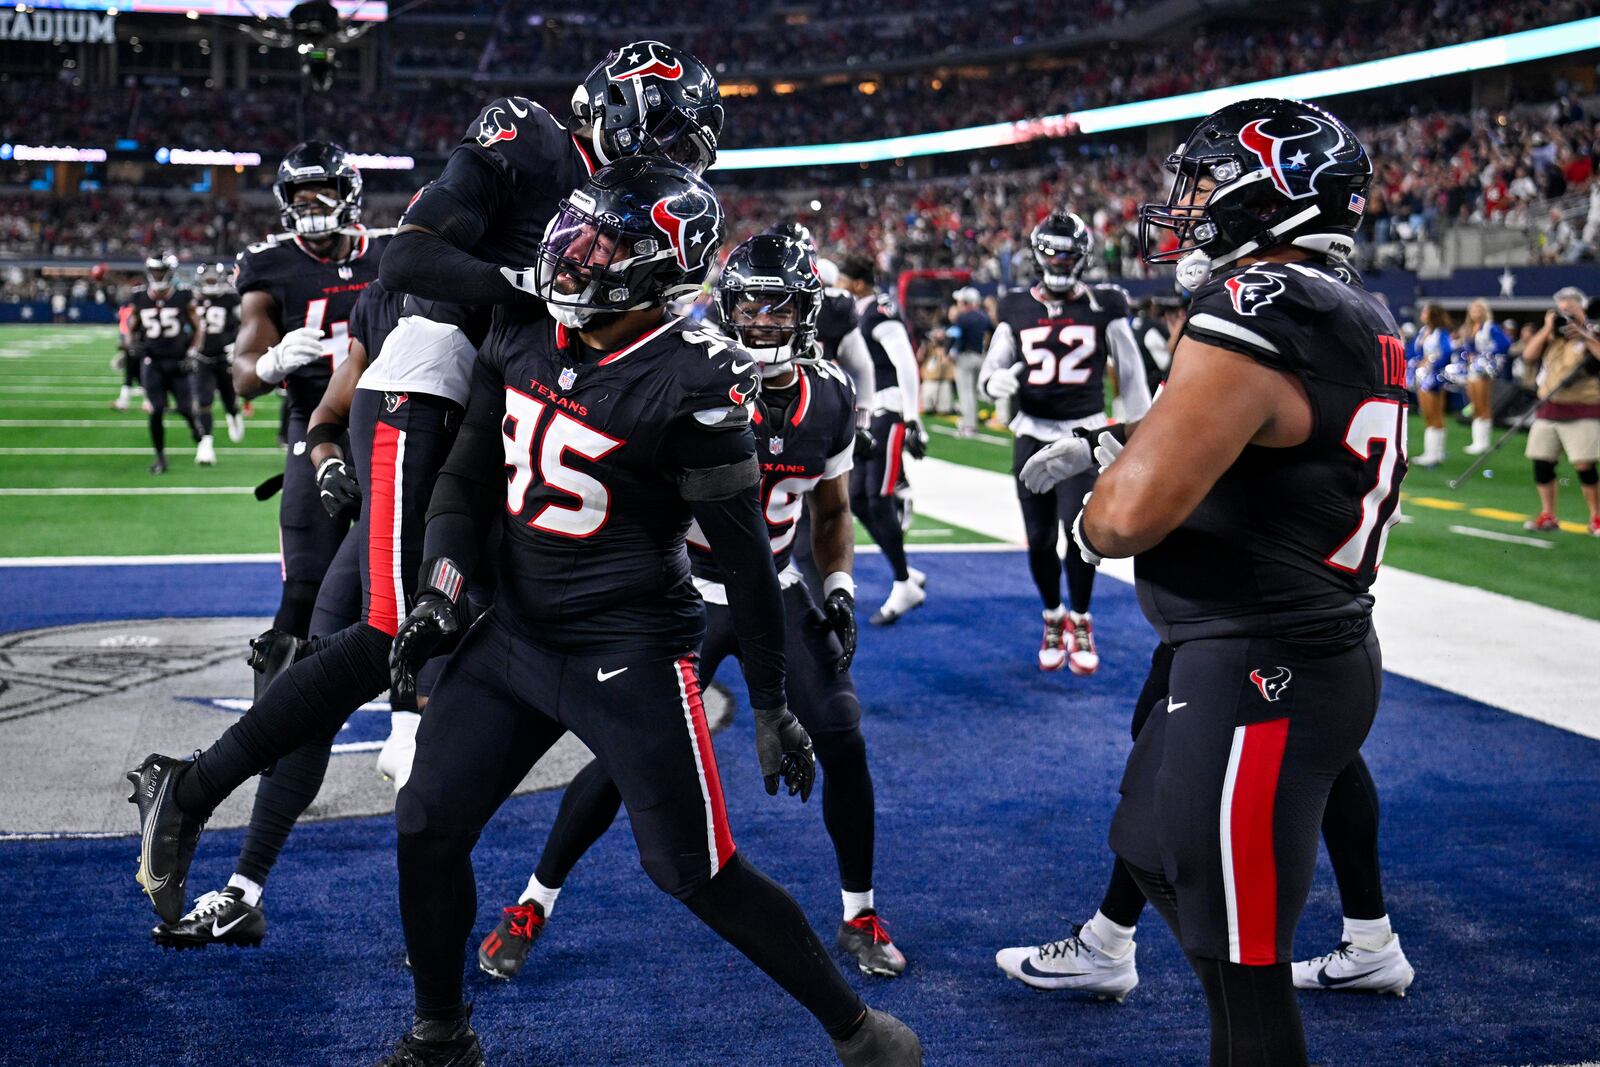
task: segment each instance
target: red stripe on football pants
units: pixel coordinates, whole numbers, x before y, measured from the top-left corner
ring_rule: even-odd
[[[368,600],[367,623],[391,637],[396,634],[402,606],[396,603],[394,570],[402,549],[395,542],[395,515],[400,503],[396,498],[398,478],[396,468],[401,431],[379,420],[375,427],[372,451],[370,484],[367,488],[369,497],[368,554]]]
[[[1277,874],[1273,833],[1275,800],[1289,726],[1288,718],[1244,726],[1244,736],[1231,801],[1231,858],[1236,897],[1239,950],[1238,964],[1269,966],[1278,962]]]

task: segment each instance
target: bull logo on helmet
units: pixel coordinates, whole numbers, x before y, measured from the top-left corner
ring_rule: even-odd
[[[1251,268],[1226,279],[1224,286],[1228,291],[1235,311],[1240,314],[1253,316],[1262,308],[1270,304],[1274,298],[1285,292],[1285,284],[1282,275],[1265,270]]]
[[[1322,171],[1334,163],[1338,152],[1346,146],[1346,138],[1337,125],[1313,117],[1301,115],[1288,118],[1261,118],[1253,120],[1240,130],[1237,140],[1248,150],[1258,157],[1277,190],[1292,201],[1317,196],[1317,180]],[[1269,133],[1268,125],[1275,122],[1292,122],[1310,127],[1286,134]],[[1310,157],[1314,153],[1322,155],[1324,159],[1313,168]],[[1331,133],[1333,140],[1331,145],[1322,148]]]
[[[517,135],[517,127],[508,120],[504,107],[496,105],[487,110],[480,121],[480,129],[476,139],[482,147],[487,148],[501,141],[514,140]]]
[[[1269,702],[1277,702],[1286,690],[1292,678],[1292,673],[1288,668],[1279,666],[1271,668],[1258,668],[1253,670],[1249,676],[1250,681],[1254,684],[1265,700]]]
[[[680,267],[687,271],[694,270],[704,265],[711,250],[715,247],[720,226],[720,208],[716,201],[696,192],[659,199],[653,206],[650,213],[653,224],[665,235],[675,254]]]
[[[670,81],[680,80],[684,72],[683,64],[666,45],[653,41],[646,41],[630,45],[620,50],[617,60],[608,66],[606,73],[611,80],[617,81],[654,76]]]

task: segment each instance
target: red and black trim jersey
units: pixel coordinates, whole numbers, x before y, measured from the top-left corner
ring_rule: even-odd
[[[783,572],[792,558],[798,523],[807,495],[822,481],[848,472],[852,468],[855,439],[854,391],[841,371],[826,361],[808,365],[797,364],[796,383],[781,392],[765,387],[751,414],[762,475],[761,499],[776,569]],[[725,580],[697,526],[691,528],[688,539],[694,576],[719,584]]]
[[[729,433],[744,438],[745,473],[754,481],[754,443],[749,434],[749,406],[760,386],[754,359],[726,339],[673,317],[617,351],[598,354],[535,306],[499,306],[480,351],[467,418],[474,426],[498,416],[506,467],[506,485],[497,574],[496,608],[536,640],[573,639],[588,632],[605,641],[637,633],[643,641],[704,626],[684,542],[692,516],[678,479],[684,473],[674,449],[685,433]],[[539,632],[543,624],[560,624],[548,633]]]
[[[281,335],[306,325],[323,330],[326,358],[292,372],[283,380],[290,405],[295,411],[309,416],[320,401],[333,372],[348,353],[348,324],[360,293],[378,277],[379,260],[392,231],[362,231],[354,239],[349,257],[339,262],[318,257],[299,237],[287,234],[274,235],[239,254],[236,287],[241,296],[254,291],[265,291],[274,301],[273,317]]]
[[[1308,264],[1257,264],[1224,272],[1195,292],[1184,336],[1238,353],[1297,378],[1312,407],[1313,427],[1309,440],[1290,449],[1248,446],[1181,526],[1135,562],[1140,605],[1165,640],[1172,642],[1212,636],[1265,635],[1294,639],[1356,640],[1365,633],[1372,603],[1370,591],[1390,525],[1396,520],[1400,486],[1406,470],[1405,355],[1395,322],[1379,299],[1325,267]]]
[[[1082,286],[1071,299],[1056,301],[1041,289],[1009,291],[998,303],[999,328],[1010,331],[1015,362],[1026,365],[1020,376],[1017,402],[1022,413],[1042,420],[1069,421],[1105,411],[1105,372],[1110,352],[1107,328],[1131,315],[1126,293],[1116,286]]]
[[[490,101],[467,129],[438,179],[426,186],[408,208],[401,223],[423,226],[480,260],[521,269],[535,265],[544,230],[564,197],[585,183],[599,165],[589,149],[546,109],[525,97],[509,96]]]
[[[214,295],[197,294],[195,298],[196,307],[205,332],[202,344],[202,355],[212,359],[221,358],[225,353],[226,348],[234,343],[239,328],[241,299],[238,293],[230,291]]]
[[[141,360],[147,358],[157,362],[177,362],[184,358],[189,348],[194,331],[189,316],[193,295],[192,291],[175,287],[162,296],[154,296],[145,288],[134,289],[127,306],[131,309],[127,324],[128,343],[134,357]]]

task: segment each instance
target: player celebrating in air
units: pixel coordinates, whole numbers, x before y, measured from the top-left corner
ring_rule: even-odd
[[[853,469],[851,477],[851,508],[879,547],[890,566],[894,579],[890,594],[870,621],[876,625],[889,625],[926,602],[925,575],[908,565],[904,544],[904,530],[897,500],[905,485],[903,452],[922,459],[926,450],[926,435],[920,424],[920,382],[915,353],[905,324],[875,289],[872,261],[866,256],[850,256],[839,266],[839,282],[855,300],[859,323],[840,343],[840,363],[871,362],[876,390],[871,399],[870,452]]]
[[[150,255],[145,262],[145,286],[135,289],[129,299],[126,332],[128,351],[125,357],[137,368],[146,398],[149,432],[155,456],[149,469],[152,474],[166,473],[164,416],[169,395],[187,423],[197,444],[196,462],[204,464],[215,462],[210,437],[202,434],[194,418],[189,376],[184,365],[201,330],[190,290],[177,287],[178,260],[174,252],[164,251]]]
[[[1140,418],[1149,406],[1150,396],[1138,345],[1132,333],[1126,293],[1112,285],[1086,285],[1080,279],[1093,254],[1093,234],[1077,215],[1059,209],[1035,227],[1029,240],[1041,279],[1031,290],[1006,293],[999,302],[998,321],[979,378],[979,387],[996,399],[1015,397],[1013,469],[1027,537],[1029,568],[1043,603],[1044,632],[1037,656],[1040,670],[1057,671],[1066,665],[1075,675],[1092,675],[1099,665],[1090,609],[1095,572],[1069,540],[1064,561],[1057,548],[1063,531],[1069,531],[1096,476],[1093,467],[1058,486],[1028,486],[1021,474],[1029,459],[1046,446],[1078,432],[1093,434],[1106,425],[1105,375],[1108,359],[1115,359],[1118,390],[1128,419]],[[1066,573],[1071,616],[1060,598],[1063,563]]]
[[[589,746],[627,805],[643,865],[654,881],[754,961],[819,1019],[844,1064],[920,1064],[916,1036],[890,1016],[868,1011],[829,961],[795,902],[735,851],[700,696],[694,651],[704,638],[704,608],[691,577],[685,538],[693,518],[721,568],[755,710],[758,757],[767,789],[809,794],[814,771],[811,741],[785,704],[783,604],[758,493],[760,471],[748,406],[761,386],[753,356],[664,313],[673,300],[699,289],[723,232],[720,204],[701,178],[671,161],[641,158],[609,165],[567,199],[547,231],[530,283],[549,308],[502,305],[480,353],[463,427],[435,487],[427,524],[425,579],[391,654],[398,690],[428,653],[462,634],[462,586],[481,569],[477,549],[492,523],[500,527],[495,603],[454,651],[420,725],[413,771],[397,802],[401,909],[416,990],[416,1020],[387,1064],[475,1064],[483,1062],[462,1001],[464,944],[475,915],[471,851],[483,826],[539,757],[569,729]]]
[[[824,778],[823,815],[838,861],[845,908],[837,942],[864,973],[896,977],[907,964],[878,917],[873,894],[874,801],[859,703],[848,669],[855,650],[853,528],[848,499],[848,477],[856,441],[853,391],[835,366],[815,358],[816,326],[824,291],[809,247],[771,232],[749,238],[728,256],[715,291],[722,326],[761,367],[762,387],[752,414],[762,476],[760,493],[785,606],[786,658],[789,704],[814,743]],[[612,823],[623,799],[597,760],[581,770],[570,785],[529,887],[478,949],[479,966],[488,974],[509,979],[519,972],[575,862]],[[709,681],[726,658],[742,654],[725,575],[701,530],[692,527],[688,535],[691,567],[707,613],[707,632],[700,649],[699,678]],[[823,574],[824,606],[820,611],[792,561],[802,510],[810,503],[815,561]]]
[[[232,265],[224,263],[203,264],[196,267],[196,312],[203,331],[193,363],[192,376],[193,399],[196,419],[204,440],[210,440],[213,428],[213,401],[219,394],[224,408],[229,440],[237,444],[244,440],[244,417],[239,407],[230,369],[232,350],[240,326],[240,298],[231,283]]]
[[[319,586],[347,530],[348,520],[331,518],[320,504],[315,474],[305,455],[307,425],[330,379],[348,352],[348,319],[362,289],[377,276],[387,232],[361,228],[362,178],[341,146],[329,142],[309,141],[294,147],[280,164],[273,188],[286,232],[251,246],[239,255],[236,286],[241,298],[241,324],[235,346],[233,382],[241,398],[257,397],[281,385],[287,394],[289,452],[284,469],[280,521],[284,589],[273,627],[303,639],[307,636]]]
[[[1167,202],[1141,208],[1141,243],[1150,262],[1178,261],[1179,282],[1195,293],[1162,398],[1140,422],[1100,438],[1108,463],[1072,531],[1086,561],[1133,556],[1140,605],[1173,654],[1165,713],[1150,715],[1129,758],[1110,841],[1140,888],[1172,927],[1202,983],[1210,1008],[1213,1065],[1292,1067],[1308,1062],[1291,972],[1291,940],[1313,873],[1319,824],[1332,783],[1355,759],[1374,719],[1381,683],[1381,656],[1371,620],[1372,585],[1405,474],[1405,356],[1398,329],[1381,303],[1335,269],[1352,250],[1373,168],[1364,148],[1344,122],[1297,100],[1255,99],[1228,106],[1202,120],[1167,163],[1177,177]],[[1176,248],[1157,252],[1162,232],[1177,234]]]

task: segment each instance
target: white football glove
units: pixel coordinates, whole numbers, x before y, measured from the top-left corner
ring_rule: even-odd
[[[985,384],[985,390],[992,397],[996,399],[1003,399],[1015,395],[1020,387],[1021,364],[1014,364],[1006,368],[994,372],[987,380]]]
[[[325,355],[323,334],[320,329],[311,327],[300,327],[288,333],[258,359],[256,365],[256,375],[261,381],[275,385],[279,383],[290,373],[314,362]]]
[[[1084,561],[1092,566],[1098,567],[1104,559],[1089,547],[1082,532],[1083,516],[1092,493],[1084,494],[1083,505],[1076,517],[1072,526],[1072,539],[1077,546],[1081,557]]]
[[[1027,460],[1020,474],[1024,486],[1032,493],[1041,494],[1048,492],[1059,483],[1089,470],[1094,464],[1094,455],[1088,440],[1074,435],[1069,435],[1040,450]]]
[[[1107,469],[1123,452],[1125,444],[1117,439],[1110,431],[1099,433],[1093,455],[1100,472],[1104,473]]]

